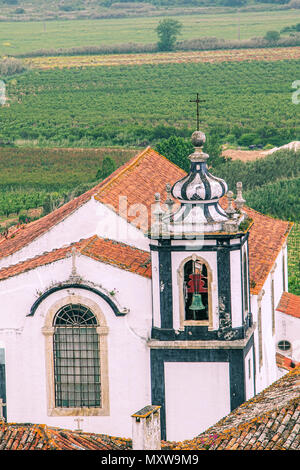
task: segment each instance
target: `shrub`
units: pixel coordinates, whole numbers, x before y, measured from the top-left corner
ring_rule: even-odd
[[[177,39],[177,37],[181,30],[182,25],[179,21],[171,19],[165,19],[160,21],[156,29],[159,39],[158,46],[159,50],[164,51],[169,51],[173,50]]]
[[[105,156],[107,157],[104,157],[101,168],[98,171],[96,175],[96,179],[98,180],[99,179],[103,180],[104,179],[114,172],[116,168],[116,164],[114,160],[109,156]]]
[[[13,58],[7,58],[0,61],[0,76],[7,76],[12,75],[23,72],[27,69],[26,68],[24,64],[21,60]]]
[[[278,41],[280,37],[280,33],[277,31],[275,31],[271,30],[273,31],[268,31],[264,37],[265,40],[272,43],[272,42],[276,42]]]
[[[257,139],[257,135],[255,134],[249,133],[245,133],[247,134],[243,134],[238,140],[239,145],[249,147],[249,146],[254,144],[256,139]]]

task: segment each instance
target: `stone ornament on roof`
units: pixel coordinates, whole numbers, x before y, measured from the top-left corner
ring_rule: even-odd
[[[238,231],[240,223],[244,220],[246,216],[241,210],[245,202],[242,196],[242,186],[240,181],[237,186],[237,197],[233,206],[233,193],[228,191],[227,183],[222,179],[213,175],[208,171],[207,162],[210,156],[203,151],[203,146],[206,141],[206,137],[204,133],[197,129],[192,135],[191,139],[195,149],[193,153],[188,156],[190,163],[190,170],[188,174],[176,182],[171,188],[169,184],[166,185],[167,196],[166,204],[168,209],[165,211],[158,207],[160,198],[156,193],[156,198],[154,215],[155,217],[152,234],[156,236],[166,234],[177,236],[184,235],[198,234],[206,232],[228,232],[230,233]],[[223,210],[218,201],[227,194],[229,204],[227,210]],[[179,209],[173,212],[172,209],[173,204],[170,195],[181,204]]]

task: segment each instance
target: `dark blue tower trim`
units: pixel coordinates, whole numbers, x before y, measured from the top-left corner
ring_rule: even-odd
[[[245,372],[244,367],[245,357],[252,346],[254,350],[254,339],[252,335],[243,349],[153,349],[150,351],[151,367],[151,380],[152,404],[161,406],[161,425],[162,439],[166,441],[166,418],[165,395],[165,381],[164,366],[165,362],[220,362],[229,363],[230,397],[230,409],[232,411],[244,402],[246,398],[245,379]],[[255,384],[255,369],[252,377]]]
[[[218,279],[218,289],[219,299],[222,298],[224,304],[224,308],[225,312],[229,313],[231,318],[231,284],[230,271],[231,273],[230,266],[230,246],[228,242],[228,245],[224,244],[223,248],[218,250],[217,255]]]
[[[6,381],[5,360],[5,350],[2,348],[0,348],[0,397],[5,405],[3,408],[3,416],[5,420],[7,419],[6,394]]]
[[[168,248],[167,250],[158,252],[159,270],[159,279],[160,301],[161,328],[173,329],[173,309],[172,286],[172,271],[171,256],[171,252]],[[170,240],[166,240],[161,242],[163,246],[170,246]]]

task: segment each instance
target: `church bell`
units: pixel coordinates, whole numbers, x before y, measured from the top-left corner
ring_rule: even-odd
[[[192,302],[189,308],[191,310],[201,310],[205,309],[205,307],[202,301],[202,298],[201,294],[194,293],[192,298]]]

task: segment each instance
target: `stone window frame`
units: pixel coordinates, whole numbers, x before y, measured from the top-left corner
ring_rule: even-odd
[[[177,272],[178,274],[179,295],[180,317],[180,329],[184,330],[184,326],[207,326],[211,331],[213,328],[213,310],[212,297],[213,279],[212,270],[208,262],[203,258],[194,254],[186,258],[181,262]],[[184,270],[185,264],[191,260],[198,261],[206,266],[207,272],[208,298],[208,320],[185,320],[185,310],[184,287]]]
[[[76,294],[70,294],[65,296],[51,305],[46,314],[45,322],[42,331],[45,337],[46,380],[47,396],[47,412],[48,416],[109,416],[110,412],[109,398],[108,359],[107,336],[109,331],[104,314],[96,302],[84,296]],[[101,407],[81,407],[67,408],[55,406],[55,389],[54,366],[53,338],[55,330],[53,325],[53,321],[58,311],[67,304],[80,304],[90,309],[97,319],[98,325],[96,329],[98,335],[99,341],[100,374],[101,394]]]

